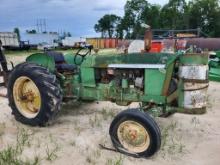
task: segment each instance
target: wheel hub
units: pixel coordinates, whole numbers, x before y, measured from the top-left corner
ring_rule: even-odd
[[[150,143],[150,139],[149,135],[147,131],[142,125],[137,122],[133,121],[126,121],[120,124],[117,132],[118,138],[123,147],[131,152],[142,152],[146,150],[149,147]]]
[[[19,112],[23,115],[28,118],[33,118],[37,116],[40,110],[41,104],[41,97],[40,92],[38,88],[34,82],[29,78],[25,76],[21,76],[23,77],[19,77],[15,82],[13,88],[13,95],[16,106]]]

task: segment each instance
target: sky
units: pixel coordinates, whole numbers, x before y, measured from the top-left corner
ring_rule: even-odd
[[[27,30],[36,29],[37,20],[42,19],[46,19],[46,25],[47,31],[54,31],[61,32],[65,31],[67,32],[71,32],[72,36],[77,37],[94,37],[100,35],[94,32],[94,26],[101,17],[105,14],[115,14],[120,16],[124,16],[124,6],[127,0],[0,0],[0,31],[12,31],[17,26],[23,34]],[[159,0],[161,1],[153,0],[149,0],[147,1],[153,4],[158,4],[162,5],[168,2],[168,0]]]

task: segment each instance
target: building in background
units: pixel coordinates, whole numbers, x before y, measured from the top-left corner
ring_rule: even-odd
[[[21,36],[22,40],[27,41],[29,41],[29,44],[32,46],[36,46],[43,43],[46,43],[55,47],[59,46],[58,45],[59,37],[59,35],[54,33],[53,34],[49,33],[38,33],[34,34],[28,33],[26,33]]]
[[[4,48],[11,47],[19,47],[19,42],[17,34],[13,32],[0,32],[0,39],[2,43],[2,45]]]

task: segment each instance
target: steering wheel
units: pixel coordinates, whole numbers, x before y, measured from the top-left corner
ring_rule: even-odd
[[[82,47],[84,48],[80,48],[77,52],[74,58],[74,62],[76,65],[80,65],[84,60],[84,59],[86,56],[91,54],[91,52],[92,48],[90,47]],[[79,56],[81,58],[80,62],[76,60],[79,59]]]

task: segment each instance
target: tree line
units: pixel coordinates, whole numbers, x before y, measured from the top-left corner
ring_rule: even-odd
[[[188,1],[184,0],[169,0],[169,2],[163,6],[152,4],[145,0],[128,0],[124,7],[124,16],[122,17],[118,16],[114,14],[107,14],[102,17],[94,27],[95,31],[101,33],[101,37],[107,37],[111,38],[115,37],[119,38],[134,39],[144,35],[145,29],[141,25],[144,23],[150,25],[152,29],[173,29],[171,30],[195,29],[199,28],[210,37],[220,37],[220,4],[219,0],[192,0]]]

